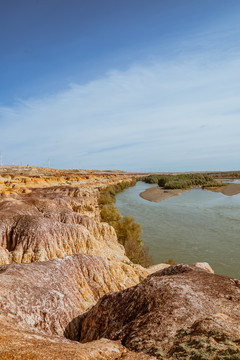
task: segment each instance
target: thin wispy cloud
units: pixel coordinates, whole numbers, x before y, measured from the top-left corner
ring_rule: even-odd
[[[155,58],[153,62],[130,66],[126,71],[111,70],[103,76],[85,84],[72,83],[63,91],[41,98],[18,99],[11,107],[0,106],[1,133],[0,138],[0,148],[7,163],[27,163],[44,166],[50,157],[52,166],[72,168],[118,168],[126,170],[196,170],[230,168],[238,168],[240,125],[239,127],[240,72],[240,56],[233,47],[231,55],[221,58],[214,48],[211,53],[198,52],[181,54],[173,62]]]

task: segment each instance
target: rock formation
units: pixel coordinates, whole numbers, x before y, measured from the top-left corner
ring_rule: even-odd
[[[59,259],[45,262],[40,262],[28,264],[15,264],[0,266],[0,312],[5,315],[17,319],[18,324],[26,325],[30,328],[43,330],[48,334],[53,334],[62,335],[74,340],[78,339],[78,335],[77,317],[97,302],[97,300],[105,294],[111,292],[121,290],[138,283],[142,280],[139,274],[137,267],[135,271],[130,265],[114,261],[106,260],[101,257],[83,254],[77,254]]]
[[[68,340],[62,337],[45,335],[42,333],[30,331],[28,328],[19,326],[12,318],[0,315],[0,359],[9,360],[82,360],[153,360],[156,358],[139,353],[132,352],[125,348],[120,342],[103,339],[86,344],[81,344],[77,342]]]
[[[126,290],[105,295],[98,301],[97,305],[80,317],[80,328],[79,337],[81,342],[87,342],[99,339],[103,337],[114,340],[121,340],[122,344],[133,351],[141,352],[142,351],[154,356],[159,359],[169,358],[174,359],[220,359],[221,355],[228,359],[238,359],[240,354],[240,281],[222,276],[212,274],[198,267],[186,265],[176,265],[152,274],[139,284]]]
[[[207,263],[198,263],[194,266],[184,265],[169,266],[165,264],[155,265],[148,269],[132,263],[126,256],[123,246],[118,243],[115,231],[110,225],[100,222],[100,211],[98,206],[99,188],[124,180],[131,180],[131,175],[122,172],[74,171],[6,166],[0,169],[0,359],[56,359],[103,360],[200,359],[239,359],[240,349],[240,281],[212,274],[212,270]]]
[[[9,359],[13,358],[34,359],[106,359],[144,359],[145,355],[135,354],[128,350],[118,342],[103,340],[84,345],[71,341],[78,338],[78,316],[95,304],[100,297],[109,292],[121,290],[138,283],[148,275],[151,270],[147,270],[138,265],[133,265],[125,255],[124,247],[118,243],[115,232],[111,226],[100,221],[98,204],[99,188],[120,180],[115,174],[95,176],[89,175],[57,177],[53,175],[32,177],[4,174],[0,179],[0,244],[0,289],[0,358]]]
[[[100,223],[99,210],[97,204],[97,200],[99,192],[98,189],[92,189],[66,186],[64,187],[54,187],[37,189],[33,189],[29,194],[23,195],[15,194],[14,196],[3,198],[0,204],[0,264],[40,261],[61,257],[77,253],[87,253],[130,263],[126,256],[123,248],[118,242],[115,232],[112,227],[105,223]]]

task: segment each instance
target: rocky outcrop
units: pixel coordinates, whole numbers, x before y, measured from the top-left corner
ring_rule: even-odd
[[[62,257],[77,253],[86,253],[104,257],[104,258],[131,263],[125,255],[123,247],[118,243],[115,231],[112,227],[105,223],[100,222],[99,212],[97,201],[99,194],[98,189],[83,188],[77,187],[64,186],[60,187],[55,187],[36,189],[32,189],[31,193],[23,195],[16,194],[13,196],[3,198],[0,204],[0,264],[6,264],[14,262],[18,263],[25,262],[44,261],[58,257]]]
[[[21,327],[11,318],[0,315],[0,359],[9,360],[67,360],[122,360],[153,360],[156,358],[130,351],[123,346],[120,342],[103,339],[86,344],[81,344],[77,342],[68,340],[58,336],[49,336],[31,331],[25,327]]]
[[[78,339],[78,316],[95,304],[100,297],[107,293],[121,290],[134,285],[143,279],[144,273],[141,276],[138,268],[121,262],[106,260],[100,257],[82,254],[78,254],[51,261],[26,264],[13,264],[0,267],[0,313],[15,319],[20,324],[26,325],[29,329],[31,328],[43,330],[46,334],[54,334],[61,335],[74,340]]]
[[[83,343],[99,339],[103,337],[113,340],[120,340],[124,346],[134,351],[145,352],[159,359],[220,359],[220,355],[228,359],[236,359],[240,352],[240,281],[213,274],[196,266],[184,265],[175,265],[150,275],[139,284],[126,290],[105,295],[98,301],[97,305],[80,317],[79,339]]]
[[[106,183],[113,184],[123,180],[129,181],[133,175],[137,177],[142,176],[139,174],[131,174],[120,171],[100,171],[94,170],[74,169],[68,170],[19,166],[14,166],[0,165],[0,194],[14,194],[16,193],[23,194],[31,192],[30,188],[34,188],[56,186],[64,186],[68,185],[75,186],[89,186],[95,188],[98,186],[105,186]]]

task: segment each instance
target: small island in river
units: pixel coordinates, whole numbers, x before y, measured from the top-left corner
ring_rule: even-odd
[[[159,202],[167,199],[174,196],[179,195],[194,188],[200,188],[216,192],[220,192],[225,195],[230,196],[240,193],[240,184],[230,183],[224,183],[213,178],[208,175],[196,174],[182,174],[178,175],[150,175],[144,179],[145,182],[154,184],[158,184],[158,186],[150,188],[139,194],[143,199],[153,202]]]

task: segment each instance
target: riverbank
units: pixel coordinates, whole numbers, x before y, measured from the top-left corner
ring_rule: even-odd
[[[163,200],[167,199],[173,196],[179,195],[189,190],[173,189],[165,189],[158,186],[156,187],[150,188],[139,194],[143,199],[153,202],[159,202]]]

